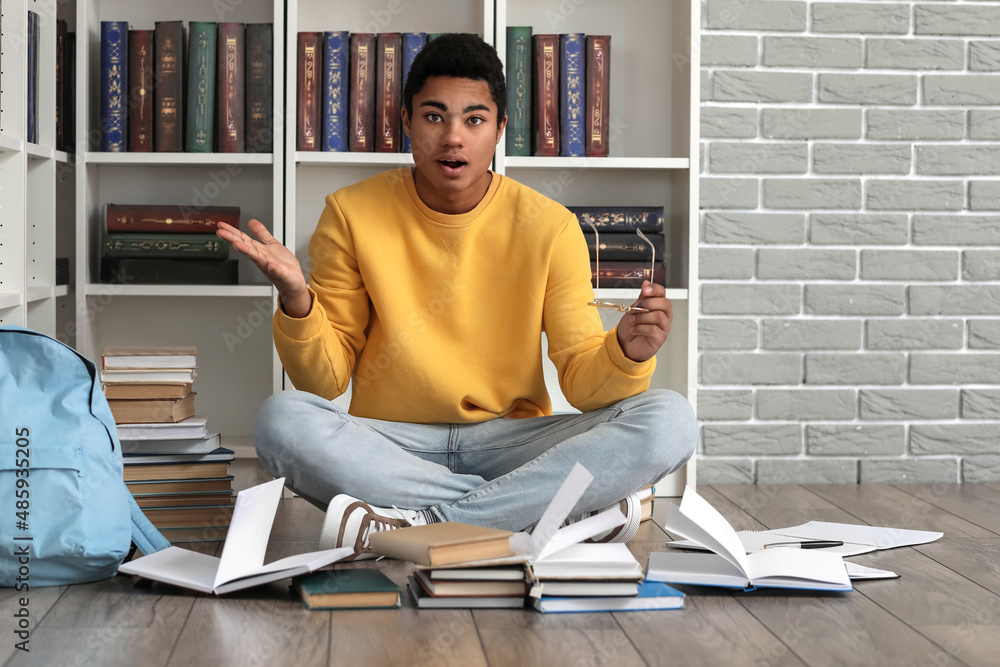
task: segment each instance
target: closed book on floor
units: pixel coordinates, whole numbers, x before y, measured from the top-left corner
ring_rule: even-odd
[[[164,454],[189,455],[208,454],[220,448],[221,438],[220,433],[212,433],[203,438],[191,438],[168,440],[133,440],[120,439],[123,455],[147,455]]]
[[[537,589],[543,596],[560,597],[606,597],[610,596],[623,597],[637,595],[640,585],[639,581],[609,580],[594,580],[590,581],[570,580],[563,581],[559,580],[548,580],[537,584]]]
[[[544,613],[643,611],[679,609],[684,606],[684,594],[676,589],[662,583],[648,581],[640,584],[637,595],[618,597],[545,597],[533,599],[533,605],[535,609]]]
[[[138,480],[128,481],[126,485],[135,498],[177,493],[206,493],[222,491],[228,491],[232,489],[233,476],[226,475],[221,477],[208,479],[180,479],[158,480]]]
[[[415,605],[419,608],[513,608],[519,609],[524,607],[524,597],[519,596],[513,597],[497,597],[493,596],[477,597],[435,597],[428,594],[420,585],[414,576],[408,576],[408,586]]]
[[[119,438],[123,440],[173,440],[189,438],[207,438],[207,418],[203,416],[193,416],[175,423],[122,424],[117,426]]]
[[[175,399],[108,399],[108,403],[117,424],[153,423],[169,423],[178,422],[194,415],[195,408],[194,401],[196,394],[192,392],[183,398]]]
[[[425,565],[443,565],[467,561],[512,556],[509,540],[513,532],[453,522],[443,522],[419,526],[413,526],[371,535],[369,539],[373,553]]]
[[[234,505],[231,503],[217,506],[188,506],[147,508],[143,512],[156,528],[185,528],[205,526],[226,526],[230,522]]]
[[[156,463],[194,463],[214,461],[234,461],[234,451],[223,447],[217,447],[211,451],[203,453],[134,453],[125,451],[123,444],[123,461],[124,465]]]
[[[400,606],[400,588],[379,570],[367,568],[324,570],[294,578],[292,586],[307,608],[314,609],[396,608]]]
[[[233,495],[232,490],[204,493],[157,494],[145,496],[133,497],[140,508],[167,508],[187,506],[211,506],[228,505],[232,503]]]
[[[228,471],[228,461],[214,461],[205,463],[181,463],[141,464],[124,466],[124,479],[128,482],[142,480],[206,479],[218,478],[226,475]]]
[[[414,574],[418,582],[430,596],[463,596],[476,597],[499,596],[524,596],[527,592],[526,584],[523,579],[518,581],[470,580],[454,580],[433,578],[428,570],[417,569]]]

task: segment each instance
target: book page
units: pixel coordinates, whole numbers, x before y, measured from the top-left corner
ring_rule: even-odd
[[[280,478],[243,490],[237,496],[235,506],[221,556],[218,570],[214,581],[213,588],[232,580],[257,573],[263,564],[269,536],[280,499],[284,483],[284,478]]]
[[[668,515],[664,525],[667,530],[694,541],[723,557],[749,577],[747,557],[739,538],[731,526],[719,512],[689,486],[685,488],[680,507],[673,504],[668,508]]]

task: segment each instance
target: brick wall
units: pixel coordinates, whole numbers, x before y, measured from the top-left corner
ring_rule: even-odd
[[[703,482],[875,482],[1000,480],[1000,37],[1000,2],[983,0],[936,2],[760,0],[706,0],[703,5],[702,62],[699,412],[703,430],[698,475]]]

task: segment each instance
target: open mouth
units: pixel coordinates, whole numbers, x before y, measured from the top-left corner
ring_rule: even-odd
[[[440,160],[437,162],[449,170],[456,170],[460,169],[468,163],[458,160]]]

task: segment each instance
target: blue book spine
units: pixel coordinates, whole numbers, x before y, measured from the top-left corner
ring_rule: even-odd
[[[127,45],[128,23],[124,21],[101,21],[101,150],[108,152],[126,152],[126,138],[127,134],[126,117]]]
[[[402,33],[403,60],[402,73],[402,84],[404,91],[406,81],[414,60],[416,56],[426,44],[427,40],[427,34],[422,32],[420,33]],[[409,136],[404,133],[401,149],[402,152],[411,152],[411,146]]]
[[[38,143],[38,125],[37,121],[38,95],[38,41],[40,36],[38,16],[35,12],[27,11],[27,18],[27,129],[27,141],[31,143]]]
[[[348,151],[348,136],[346,130],[346,123],[348,106],[349,74],[349,32],[345,31],[324,32],[324,83],[322,125],[322,151]]]
[[[560,94],[561,156],[585,156],[584,137],[585,88],[584,63],[584,43],[585,35],[580,32],[560,35],[561,54],[560,59]]]

